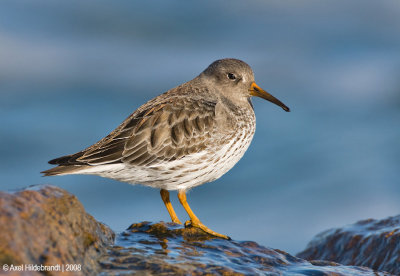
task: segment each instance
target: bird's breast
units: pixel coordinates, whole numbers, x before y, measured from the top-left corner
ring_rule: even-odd
[[[221,133],[232,134],[230,133],[236,132],[240,129],[244,129],[254,134],[255,126],[255,114],[253,109],[249,103],[247,102],[242,106],[235,105],[230,102],[226,100],[222,100],[217,103],[215,107],[215,119],[218,130]]]

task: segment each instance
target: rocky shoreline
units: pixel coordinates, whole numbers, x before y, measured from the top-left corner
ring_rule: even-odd
[[[30,268],[29,275],[41,274],[58,275],[63,271],[69,275],[118,275],[122,274],[165,275],[215,275],[252,275],[256,274],[273,275],[400,275],[400,215],[383,220],[368,220],[338,229],[329,230],[317,235],[304,251],[294,256],[283,251],[261,246],[254,242],[228,241],[211,237],[200,230],[171,223],[156,223],[144,222],[133,224],[125,231],[115,236],[112,230],[86,213],[78,199],[64,190],[53,186],[37,186],[14,192],[0,192],[0,274],[25,275]],[[23,267],[27,264],[37,265],[34,267]]]

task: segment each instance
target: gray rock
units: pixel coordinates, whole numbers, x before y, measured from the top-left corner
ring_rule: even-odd
[[[364,266],[381,271],[386,271],[395,275],[400,275],[400,215],[390,218],[379,220],[370,219],[361,221],[351,225],[325,231],[317,235],[308,245],[306,249],[297,255],[298,257],[309,260],[323,260],[332,261],[347,265]]]

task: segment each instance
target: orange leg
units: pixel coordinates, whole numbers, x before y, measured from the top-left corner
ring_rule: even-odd
[[[171,218],[172,222],[179,224],[182,224],[178,218],[174,210],[169,198],[169,193],[167,190],[161,189],[160,191],[161,197],[168,211]]]
[[[231,239],[227,236],[213,231],[204,225],[197,217],[193,212],[187,202],[186,194],[184,190],[182,190],[178,192],[178,197],[180,201],[180,202],[188,214],[190,218],[190,223],[188,220],[185,224],[186,227],[189,224],[194,227],[200,228],[201,229],[205,232],[211,235],[221,238],[230,240]]]

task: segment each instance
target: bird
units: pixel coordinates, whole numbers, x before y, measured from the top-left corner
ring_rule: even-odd
[[[253,96],[262,98],[277,105],[287,112],[291,111],[285,104],[258,86],[255,81],[253,71],[247,63],[238,59],[227,58],[214,61],[195,78],[172,89],[150,100],[141,106],[129,116],[112,132],[98,142],[79,152],[50,160],[49,164],[58,166],[41,172],[46,176],[77,174],[91,174],[133,184],[139,184],[159,189],[162,200],[173,223],[182,224],[175,212],[169,197],[169,191],[177,191],[179,201],[191,219],[185,222],[184,227],[196,227],[217,238],[230,239],[229,236],[215,232],[203,224],[190,208],[186,194],[192,188],[218,179],[232,168],[242,157],[251,143],[256,127],[254,108],[251,100]]]

